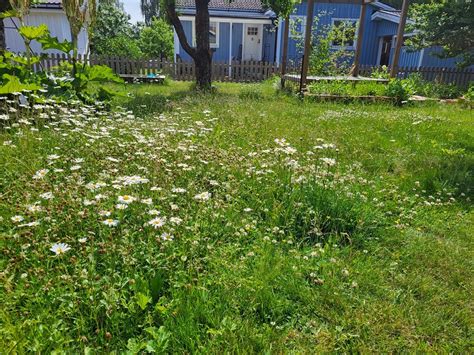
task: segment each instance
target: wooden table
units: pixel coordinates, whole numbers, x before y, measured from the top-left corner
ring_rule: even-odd
[[[119,76],[127,82],[135,82],[154,83],[161,84],[165,81],[165,76],[163,75],[154,75],[154,76],[135,74],[119,74]]]

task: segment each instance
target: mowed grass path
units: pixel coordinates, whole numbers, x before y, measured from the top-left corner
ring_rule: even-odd
[[[271,84],[251,85],[220,84],[215,95],[201,95],[189,91],[189,83],[172,83],[166,86],[127,86],[133,97],[116,99],[114,110],[122,106],[136,116],[71,112],[60,124],[32,130],[24,124],[0,134],[1,194],[2,278],[1,347],[13,352],[38,351],[150,351],[179,353],[368,351],[387,352],[410,351],[467,352],[473,351],[472,289],[474,216],[472,209],[474,158],[473,112],[454,105],[432,105],[397,108],[387,105],[337,104],[308,102],[274,92]],[[48,249],[59,241],[72,247],[64,255],[56,255]],[[44,178],[32,179],[40,169],[49,169]],[[142,183],[129,184],[128,176],[140,176]],[[101,223],[108,218],[119,223],[115,228]],[[133,203],[123,203],[124,195],[133,197]],[[31,212],[31,205],[42,206],[36,213]],[[20,223],[10,220],[14,216],[25,218]],[[19,226],[37,220],[38,226]],[[53,191],[53,199],[40,196]],[[84,119],[84,126],[70,121]]]

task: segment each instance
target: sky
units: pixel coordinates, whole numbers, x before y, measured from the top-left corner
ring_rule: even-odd
[[[135,23],[139,21],[144,21],[140,8],[140,0],[120,0],[123,4],[125,12],[131,16],[131,20],[130,21],[131,23]]]

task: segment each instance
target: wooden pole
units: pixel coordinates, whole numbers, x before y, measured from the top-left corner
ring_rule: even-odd
[[[286,74],[287,64],[288,48],[289,30],[290,22],[290,18],[288,15],[285,19],[285,23],[283,35],[283,48],[281,66],[281,87],[284,88],[285,86],[285,81],[284,77]]]
[[[404,33],[406,24],[409,5],[409,0],[403,0],[403,3],[401,13],[400,21],[397,33],[397,38],[394,56],[390,73],[390,77],[395,78],[398,72],[398,66],[401,49],[403,41]]]
[[[361,10],[358,25],[358,30],[356,48],[353,65],[350,72],[350,76],[359,77],[360,62],[360,58],[362,50],[363,38],[365,26],[365,22],[367,6],[367,1],[363,0],[361,7]]]
[[[302,66],[301,72],[300,83],[300,92],[303,92],[306,86],[307,75],[309,64],[309,60],[311,48],[311,40],[313,19],[314,5],[314,0],[308,0],[307,7],[307,14],[305,34],[304,50]]]

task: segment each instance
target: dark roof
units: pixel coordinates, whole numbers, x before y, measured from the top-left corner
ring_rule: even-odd
[[[209,5],[209,10],[228,10],[251,11],[255,11],[262,12],[266,9],[264,9],[260,0],[231,0],[233,1],[225,0],[210,0]],[[176,0],[176,4],[178,8],[195,8],[195,0]]]

